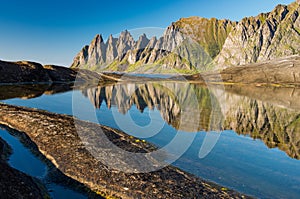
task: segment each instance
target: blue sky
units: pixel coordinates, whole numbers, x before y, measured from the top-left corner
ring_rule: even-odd
[[[158,27],[163,28],[182,17],[196,16],[207,17],[225,18],[233,20],[239,20],[245,16],[253,16],[263,12],[271,11],[278,4],[290,4],[293,0],[202,0],[177,0],[169,1],[165,0],[123,1],[75,1],[60,1],[56,0],[48,1],[26,0],[28,1],[2,0],[0,10],[0,60],[27,60],[36,61],[45,64],[55,64],[68,66],[72,63],[72,59],[85,44],[89,44],[92,39],[96,34],[101,33],[105,38],[112,34],[116,34],[126,29],[131,30],[131,29],[147,27]]]

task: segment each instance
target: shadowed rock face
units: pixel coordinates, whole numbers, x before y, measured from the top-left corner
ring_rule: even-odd
[[[75,80],[79,82],[100,82],[106,79],[99,74],[98,73],[85,70],[76,70],[60,66],[51,65],[47,65],[43,66],[39,63],[24,61],[16,62],[12,62],[0,61],[0,83],[41,83],[64,82],[74,82]]]
[[[23,85],[1,85],[0,88],[0,100],[3,100],[15,98],[20,98],[24,99],[35,98],[43,95],[44,94],[52,94],[69,91],[76,88],[71,84],[31,84],[27,85],[25,84]]]
[[[49,75],[44,69],[43,66],[37,63],[31,62],[8,62],[0,61],[0,73],[1,71],[0,81],[1,83],[5,83],[26,82],[51,82],[52,80]]]
[[[200,196],[204,198],[242,198],[241,195],[229,190],[225,192],[219,187],[213,184],[201,180],[176,168],[169,166],[154,172],[148,173],[137,173],[131,174],[109,168],[99,160],[92,156],[86,144],[104,149],[99,153],[110,159],[110,148],[103,144],[103,140],[99,138],[100,129],[108,139],[116,145],[124,150],[137,153],[146,153],[156,149],[149,144],[141,142],[137,143],[129,136],[119,131],[104,126],[77,120],[70,116],[62,115],[26,108],[0,104],[0,123],[25,133],[37,146],[40,152],[56,166],[61,171],[66,175],[86,185],[95,191],[102,193],[103,196],[112,196],[126,198],[194,198]],[[115,164],[121,164],[131,161],[135,161],[133,156],[131,160],[124,156],[123,159],[115,159]],[[85,143],[85,138],[93,142]],[[76,124],[75,128],[74,120]]]
[[[150,109],[156,108],[160,111],[162,118],[176,129],[188,132],[196,132],[202,130],[211,131],[209,130],[232,129],[239,134],[248,135],[256,139],[261,139],[267,146],[272,148],[277,147],[285,152],[292,158],[300,159],[300,116],[299,89],[292,88],[259,87],[243,86],[225,86],[226,91],[220,100],[214,94],[219,92],[222,87],[216,86],[210,88],[210,90],[204,87],[197,85],[185,83],[169,83],[126,84],[119,84],[103,87],[91,88],[83,91],[83,94],[89,98],[91,102],[98,109],[104,101],[108,107],[116,106],[121,113],[126,114],[134,104],[141,112],[147,107]],[[182,119],[181,113],[185,110],[189,110],[190,117]],[[190,100],[195,96],[196,101]],[[223,102],[220,105],[219,100]]]

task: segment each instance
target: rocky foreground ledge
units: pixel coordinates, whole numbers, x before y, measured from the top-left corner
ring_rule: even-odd
[[[40,152],[56,166],[61,171],[66,175],[84,184],[92,190],[105,197],[120,198],[221,198],[247,198],[247,197],[226,188],[202,180],[171,166],[149,173],[136,173],[132,174],[110,169],[92,156],[87,149],[77,133],[78,129],[92,140],[100,127],[109,140],[119,147],[127,151],[144,153],[156,149],[151,145],[144,142],[136,142],[136,139],[131,137],[120,131],[96,124],[77,120],[70,116],[50,113],[45,111],[8,105],[4,104],[0,104],[0,123],[14,129],[25,133],[37,146]],[[74,121],[76,122],[77,127],[75,130]]]

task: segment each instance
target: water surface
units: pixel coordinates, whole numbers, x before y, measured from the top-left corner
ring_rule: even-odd
[[[70,188],[70,185],[63,185],[64,181],[65,180],[61,179],[56,182],[53,177],[49,176],[52,175],[56,178],[62,178],[61,174],[55,169],[52,168],[43,161],[41,155],[35,154],[36,150],[30,149],[30,144],[25,144],[29,141],[23,138],[21,133],[11,130],[10,129],[10,133],[7,129],[0,127],[0,134],[1,138],[7,142],[11,147],[13,152],[10,156],[8,162],[12,167],[29,175],[37,178],[42,181],[42,182],[46,187],[51,197],[57,199],[64,199],[67,197],[79,199],[85,199],[89,197],[85,194],[81,193],[74,188]]]
[[[50,95],[57,92],[48,92],[30,99],[25,96],[29,93],[21,93],[13,99],[2,100],[4,103],[32,107],[65,114],[73,114],[72,105],[82,110],[80,114],[75,115],[81,119],[88,120],[123,130],[128,134],[145,139],[161,147],[172,141],[177,133],[184,133],[188,136],[196,136],[188,150],[173,165],[198,176],[247,194],[262,198],[300,198],[300,192],[300,107],[300,100],[299,89],[289,88],[226,87],[226,91],[221,87],[204,87],[199,85],[184,83],[171,83],[154,82],[141,84],[120,84],[87,88]],[[206,156],[199,156],[199,152],[206,138],[218,138],[215,145]],[[160,128],[148,128],[152,124]],[[3,96],[1,99],[5,99],[5,92]],[[143,128],[141,132],[137,127]],[[125,125],[119,122],[123,121]]]

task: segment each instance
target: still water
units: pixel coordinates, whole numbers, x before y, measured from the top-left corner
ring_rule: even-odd
[[[11,135],[5,128],[1,129],[0,127],[0,137],[5,140],[8,145],[11,146],[13,153],[14,154],[10,155],[8,163],[14,168],[27,174],[28,175],[35,177],[42,181],[42,182],[46,187],[50,194],[51,198],[63,199],[69,197],[79,199],[84,199],[89,197],[86,194],[78,192],[77,190],[73,190],[67,186],[65,186],[54,181],[49,175],[49,168],[45,162],[40,158],[33,154],[33,153],[30,149],[25,147],[23,143],[15,136]]]
[[[146,140],[161,148],[170,143],[177,133],[184,133],[188,136],[195,136],[189,148],[185,150],[182,156],[172,164],[184,170],[203,178],[252,196],[260,198],[300,198],[300,93],[299,89],[289,88],[207,87],[185,83],[173,83],[152,82],[150,83],[132,83],[108,85],[86,88],[78,88],[74,91],[59,88],[60,93],[56,92],[55,87],[32,88],[2,86],[1,91],[7,91],[9,97],[5,97],[5,92],[1,92],[1,101],[10,104],[30,107],[47,110],[53,112],[74,115],[84,120],[88,120],[122,130],[129,134]],[[0,136],[11,145],[22,147],[8,141],[16,138],[2,132]],[[37,166],[38,174],[28,172],[34,176],[43,176],[45,171],[43,167]],[[12,89],[18,89],[18,94],[11,95]],[[13,166],[13,161],[15,152],[11,158]],[[31,157],[27,156],[21,156],[26,159]],[[74,113],[74,109],[81,110]],[[19,169],[26,169],[25,165]],[[21,147],[21,151],[27,151]]]

